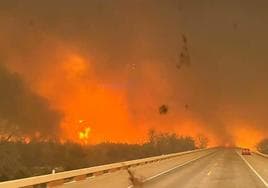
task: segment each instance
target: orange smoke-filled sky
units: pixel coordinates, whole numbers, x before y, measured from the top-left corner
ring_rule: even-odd
[[[38,2],[31,0],[24,2],[11,0],[0,2],[0,51],[0,63],[5,64],[10,72],[17,72],[28,86],[38,95],[46,98],[50,107],[59,111],[62,115],[60,123],[60,138],[64,140],[69,139],[76,141],[85,137],[88,143],[107,141],[139,143],[145,141],[147,132],[151,128],[161,131],[175,132],[181,135],[195,136],[202,133],[210,138],[210,144],[237,145],[253,147],[261,138],[268,136],[266,115],[268,111],[267,104],[268,88],[266,87],[268,66],[265,49],[268,42],[266,34],[268,30],[267,24],[268,14],[264,7],[268,4],[262,0],[252,6],[251,0],[230,2],[192,1],[187,0],[175,1],[130,1],[118,0],[106,2],[97,0],[87,1],[50,1]],[[168,114],[161,115],[158,110],[163,103],[169,107]],[[191,58],[182,60],[186,56]],[[187,54],[182,55],[186,50]]]

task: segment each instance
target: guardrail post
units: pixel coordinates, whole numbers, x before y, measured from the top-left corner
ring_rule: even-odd
[[[60,180],[58,180],[47,183],[47,188],[51,188],[54,187],[59,186],[65,183],[66,182],[62,179]]]
[[[74,180],[77,181],[85,180],[87,177],[86,175],[82,175],[74,177]]]

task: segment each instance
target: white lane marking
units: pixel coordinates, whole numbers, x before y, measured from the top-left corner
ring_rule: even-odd
[[[248,166],[255,174],[262,182],[267,188],[268,186],[268,184],[259,174],[249,163],[243,156],[238,153],[238,151],[235,152],[241,157],[241,158]]]
[[[209,155],[213,153],[215,153],[215,151],[210,153],[209,153],[205,155],[203,155],[199,157],[193,159],[189,161],[187,161],[172,168],[162,172],[153,176],[149,177],[142,181],[142,183],[144,183],[156,178],[167,173],[172,171],[176,169],[184,166],[199,159]],[[131,188],[135,187],[132,185],[130,185],[126,188]]]

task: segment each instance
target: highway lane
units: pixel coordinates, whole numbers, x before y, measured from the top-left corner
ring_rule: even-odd
[[[141,180],[157,175],[174,168],[194,160],[198,160],[217,151],[219,149],[210,149],[212,150],[207,150],[195,152],[164,160],[134,167],[130,168],[134,175]],[[97,188],[128,188],[131,183],[129,180],[129,175],[126,170],[122,170],[111,173],[109,173],[84,180],[77,182],[72,182],[68,183],[63,186],[65,188],[86,188],[90,187]]]
[[[251,155],[244,156],[244,157],[248,162],[255,170],[264,180],[266,183],[266,184],[268,188],[268,183],[267,185],[268,179],[268,157],[266,157],[259,155],[255,153],[251,153],[253,154]]]
[[[267,188],[264,184],[254,173],[241,158],[234,149],[222,149],[214,154],[201,159],[190,164],[180,168],[170,173],[163,176],[150,181],[144,184],[142,188],[176,188],[180,187],[187,188]],[[246,156],[246,160],[250,161],[254,167],[258,165],[258,170],[262,170],[262,175],[266,177],[264,168],[268,166],[268,160],[261,159],[257,156],[253,155],[254,156]]]
[[[179,187],[188,188],[267,188],[264,183],[268,181],[268,159],[255,154],[248,156],[243,156],[246,162],[239,155],[240,151],[238,152],[234,149],[217,149],[210,151],[206,151],[189,154],[170,159],[131,168],[131,170],[135,176],[139,178],[140,181],[144,181],[141,188],[181,188]],[[119,171],[98,176],[77,182],[72,182],[64,185],[63,187],[70,188],[78,187],[79,188],[86,188],[90,187],[97,188],[109,188],[113,187],[118,188],[130,188],[131,183],[129,180],[129,175],[126,170],[121,170]],[[248,165],[248,164],[264,179],[263,183],[259,178]],[[145,181],[149,179],[151,181]]]

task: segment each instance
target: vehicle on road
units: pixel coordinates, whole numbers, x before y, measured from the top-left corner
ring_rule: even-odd
[[[251,155],[251,153],[250,149],[246,148],[243,148],[241,153],[243,154],[241,155]]]

